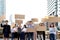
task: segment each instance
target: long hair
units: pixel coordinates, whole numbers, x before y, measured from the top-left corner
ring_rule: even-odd
[[[50,27],[54,27],[54,24],[55,23],[51,23],[50,26]],[[53,26],[51,26],[52,24]]]

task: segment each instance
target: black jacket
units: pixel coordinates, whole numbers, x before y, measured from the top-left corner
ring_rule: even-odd
[[[3,27],[3,33],[10,33],[10,25],[2,25],[1,23],[1,27]]]

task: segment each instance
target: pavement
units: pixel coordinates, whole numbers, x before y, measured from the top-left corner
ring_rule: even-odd
[[[3,38],[0,38],[0,40],[3,40]],[[45,40],[50,40],[48,39],[47,39]],[[58,39],[56,40],[60,40],[60,39]],[[11,40],[10,38],[9,40]],[[37,38],[37,40],[38,40],[38,39]]]

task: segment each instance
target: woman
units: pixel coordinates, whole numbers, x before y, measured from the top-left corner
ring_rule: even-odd
[[[18,40],[16,39],[17,37],[17,30],[18,26],[17,28],[15,23],[15,26],[11,28],[12,39],[10,40]]]
[[[52,23],[49,28],[50,38],[50,40],[56,40],[56,38],[57,28],[55,28],[54,23]]]
[[[26,30],[25,26],[23,27],[21,27],[20,39],[21,40],[25,40],[25,34]]]

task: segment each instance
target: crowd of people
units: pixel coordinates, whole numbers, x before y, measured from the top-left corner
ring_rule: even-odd
[[[29,39],[34,40],[34,32],[26,32],[27,30],[27,28],[34,28],[34,23],[32,21],[28,21],[28,23],[23,26],[19,25],[16,25],[16,24],[11,28],[12,27],[8,24],[8,20],[7,20],[3,23],[2,21],[1,26],[2,28],[3,26],[3,30],[4,38],[3,36],[4,40],[9,40],[9,34],[11,34],[11,40],[31,40]],[[50,36],[49,35],[50,39],[51,40],[56,40],[57,29],[55,28],[54,23],[51,23],[49,28],[49,32]],[[40,31],[41,34],[43,34],[43,40],[45,40],[45,31]],[[37,36],[39,34],[39,31],[37,31]],[[39,23],[39,25],[40,25],[40,24]],[[38,38],[39,37],[37,37],[37,38]]]

